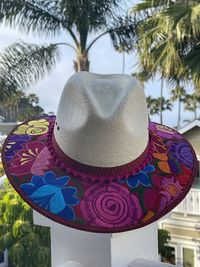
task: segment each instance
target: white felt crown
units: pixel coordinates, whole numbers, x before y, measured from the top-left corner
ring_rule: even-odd
[[[101,167],[108,167],[119,166],[130,162],[140,156],[147,146],[149,136],[148,133],[148,116],[146,100],[143,89],[138,81],[131,76],[115,74],[113,75],[102,75],[85,72],[80,72],[75,74],[69,79],[64,88],[60,101],[57,113],[56,124],[54,130],[55,139],[63,152],[71,158],[84,164]]]

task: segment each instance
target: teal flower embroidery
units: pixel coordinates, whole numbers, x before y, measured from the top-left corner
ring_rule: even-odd
[[[77,191],[77,188],[70,186],[66,186],[70,180],[69,176],[65,176],[57,178],[53,172],[47,172],[42,176],[33,176],[31,182],[20,185],[20,187],[29,197],[37,206],[44,209],[65,219],[70,221],[75,219],[75,214],[72,206],[79,204],[79,200],[76,195]]]

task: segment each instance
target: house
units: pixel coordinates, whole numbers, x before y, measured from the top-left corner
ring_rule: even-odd
[[[171,213],[170,218],[164,220],[159,223],[160,228],[168,230],[170,233],[171,239],[169,243],[170,249],[174,252],[176,263],[179,267],[200,267],[200,120],[195,120],[178,130],[192,145],[196,153],[199,165],[198,169],[197,176],[194,183],[192,188],[187,196]]]

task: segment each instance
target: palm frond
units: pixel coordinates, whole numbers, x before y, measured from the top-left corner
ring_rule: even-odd
[[[142,1],[135,6],[134,9],[136,12],[140,11],[144,12],[142,11],[148,10],[153,8],[157,8],[161,9],[162,6],[166,6],[167,5],[171,2],[173,1],[165,0],[144,0]]]
[[[120,50],[128,52],[130,52],[134,47],[137,39],[136,38],[136,27],[134,22],[132,16],[127,15],[124,17],[116,17],[112,24],[107,30],[111,38],[114,48],[119,51]]]
[[[120,10],[122,5],[124,1],[118,0],[65,0],[61,0],[60,5],[69,27],[72,27],[73,23],[77,28],[79,31],[83,26],[89,30],[89,32],[94,31],[100,27],[105,26],[108,24],[108,20],[109,20],[114,16],[116,12]]]
[[[140,22],[141,19],[143,21],[147,19],[155,14],[160,11],[165,9],[170,3],[173,3],[173,1],[169,0],[144,0],[142,1],[133,7],[132,12],[137,20],[140,20],[137,22],[141,23]]]
[[[184,74],[186,74],[193,80],[194,84],[198,86],[197,88],[196,88],[199,93],[200,91],[200,63],[199,65],[200,59],[200,46],[195,46],[197,47],[193,47],[190,52],[186,55],[184,57],[184,63],[185,65]]]
[[[19,27],[19,29],[28,34],[31,31],[38,33],[36,34],[40,34],[55,35],[62,29],[66,27],[64,20],[64,17],[60,9],[59,4],[59,0],[0,0],[0,19],[6,24],[12,27]]]
[[[195,4],[189,3],[188,5],[184,5],[180,3],[176,3],[176,4],[171,6],[163,12],[164,16],[168,16],[171,21],[173,21],[173,26],[174,30],[176,30],[178,40],[182,42],[184,42],[186,38],[187,39],[198,37],[199,37],[200,33],[200,4]]]
[[[50,72],[55,65],[57,59],[59,55],[58,44],[41,45],[29,44],[22,42],[13,44],[4,50],[0,55],[0,88],[3,88],[3,90],[8,92],[11,90],[21,89],[22,90],[26,89],[31,84],[37,81],[43,77],[45,73]]]
[[[17,86],[16,81],[14,81],[11,77],[7,77],[7,76],[4,70],[1,69],[1,66],[0,69],[0,101],[2,101],[7,98],[11,96],[12,94],[16,93],[16,90]]]

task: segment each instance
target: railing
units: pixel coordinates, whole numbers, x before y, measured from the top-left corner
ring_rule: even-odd
[[[198,189],[192,188],[186,197],[173,211],[177,213],[183,213],[185,215],[199,215],[200,217],[200,189]]]

